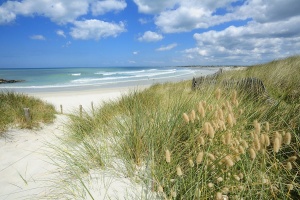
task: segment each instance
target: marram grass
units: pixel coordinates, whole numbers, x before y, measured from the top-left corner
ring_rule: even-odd
[[[22,94],[11,92],[0,91],[0,134],[4,132],[9,128],[12,127],[27,128],[31,128],[39,126],[39,123],[48,123],[52,122],[55,118],[55,114],[56,112],[54,106],[46,103],[36,98],[32,97]],[[24,114],[24,108],[29,108],[31,115],[31,121],[29,124],[26,120]]]
[[[270,72],[272,79],[267,76],[263,65],[255,66],[243,71],[223,73],[219,78],[260,75],[275,102],[270,104],[263,98],[253,99],[243,92],[233,89],[225,89],[220,85],[209,85],[197,91],[192,91],[190,87],[191,82],[157,84],[141,92],[133,92],[123,97],[117,102],[109,102],[95,112],[93,116],[84,115],[80,118],[74,117],[69,125],[73,128],[71,135],[76,137],[79,144],[90,137],[97,141],[109,142],[113,157],[122,159],[126,167],[123,171],[124,175],[143,182],[161,199],[299,199],[300,195],[299,176],[299,151],[300,147],[299,132],[300,123],[299,102],[295,96],[289,96],[288,91],[298,92],[298,88],[289,83],[281,86],[290,88],[279,88],[279,82],[289,74],[294,72],[294,65],[299,64],[299,57],[293,57],[264,65],[268,70],[273,66],[275,70]],[[93,157],[93,152],[89,152],[86,163]],[[104,164],[94,164],[89,166],[94,169]],[[293,84],[298,84],[295,77],[298,74],[293,74]],[[287,64],[287,68],[280,68],[282,63]],[[109,163],[105,163],[103,167],[109,167]],[[104,156],[111,153],[105,152]]]

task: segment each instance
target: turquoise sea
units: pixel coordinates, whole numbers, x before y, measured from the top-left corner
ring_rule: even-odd
[[[18,92],[41,92],[56,91],[79,90],[101,88],[136,86],[147,85],[155,83],[171,82],[190,79],[197,76],[206,75],[214,73],[220,68],[216,67],[139,67],[103,67],[99,68],[31,68],[9,69],[0,69],[0,78],[8,80],[24,80],[24,82],[8,84],[0,84],[0,90],[10,90]]]

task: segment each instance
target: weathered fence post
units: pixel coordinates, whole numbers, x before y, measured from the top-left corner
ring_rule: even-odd
[[[79,107],[80,117],[82,117],[82,111],[83,109],[81,104]]]
[[[62,115],[63,113],[63,107],[64,106],[60,105],[60,111]]]
[[[30,109],[28,108],[22,108],[24,109],[24,113],[25,117],[27,123],[30,123],[31,122]]]

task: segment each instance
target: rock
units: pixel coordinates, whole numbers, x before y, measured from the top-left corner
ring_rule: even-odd
[[[23,80],[10,80],[0,79],[0,84],[12,83],[23,82],[25,81]]]

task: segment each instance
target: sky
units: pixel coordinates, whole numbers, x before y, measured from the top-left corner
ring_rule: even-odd
[[[0,0],[0,68],[45,67],[95,67],[118,66],[169,66],[192,65],[248,65],[267,62],[277,59],[300,54],[300,0],[294,0],[138,0],[12,0],[8,1]]]

